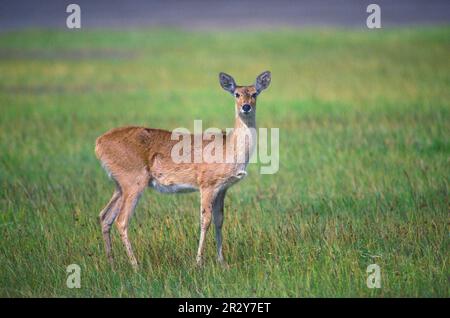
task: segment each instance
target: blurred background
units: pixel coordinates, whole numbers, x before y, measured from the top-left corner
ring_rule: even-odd
[[[259,1],[245,0],[209,1],[205,0],[177,1],[133,0],[129,1],[111,0],[98,0],[94,1],[84,0],[72,1],[50,0],[43,1],[5,0],[0,3],[0,30],[6,30],[35,27],[48,28],[65,28],[65,15],[61,14],[70,3],[79,4],[82,8],[82,28],[113,28],[158,26],[159,27],[179,27],[191,29],[235,29],[246,28],[265,29],[273,27],[304,27],[319,26],[365,28],[366,7],[373,2],[381,6],[383,27],[442,24],[449,23],[450,2],[445,0],[431,0],[427,1],[415,0],[380,0],[376,1],[364,0],[283,0],[277,1],[263,0]]]
[[[450,170],[450,0],[372,0],[381,7],[381,29],[368,29],[366,25],[368,0],[278,1],[88,1],[74,0],[81,8],[81,29],[66,28],[68,1],[0,1],[0,297],[416,297],[448,297],[449,250],[448,219]],[[218,73],[223,71],[233,75],[238,84],[251,84],[264,69],[272,72],[272,85],[258,97],[257,125],[266,128],[279,128],[280,171],[272,175],[260,175],[258,164],[250,164],[246,179],[229,190],[225,203],[224,253],[231,270],[223,271],[214,261],[215,249],[213,231],[208,233],[205,268],[200,272],[193,267],[198,239],[198,194],[165,196],[145,191],[130,225],[130,238],[142,271],[133,273],[116,232],[112,236],[117,268],[113,272],[105,256],[97,215],[112,195],[113,186],[94,155],[95,138],[114,127],[136,125],[170,130],[181,126],[193,130],[194,119],[203,119],[203,127],[231,128],[234,121],[234,98],[219,87]],[[81,289],[66,289],[66,266],[77,263],[82,269]],[[368,289],[366,266],[377,263],[381,268],[382,289]]]

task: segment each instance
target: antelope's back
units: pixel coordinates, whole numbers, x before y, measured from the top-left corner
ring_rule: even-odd
[[[148,170],[149,159],[156,153],[170,154],[171,145],[174,141],[171,141],[171,132],[163,130],[142,127],[128,126],[113,129],[98,137],[96,141],[95,152],[97,157],[108,172],[113,176],[117,176],[132,173],[142,173],[143,169]]]

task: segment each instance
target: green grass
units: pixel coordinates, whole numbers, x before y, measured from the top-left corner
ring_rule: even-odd
[[[302,30],[222,32],[185,32],[174,30],[93,31],[31,31],[0,34],[0,296],[78,297],[83,296],[175,297],[262,296],[287,297],[355,297],[449,296],[449,266],[450,86],[450,27],[369,31]],[[257,74],[266,69],[273,71],[272,86],[259,97],[257,121],[260,127],[280,127],[280,171],[274,175],[259,175],[258,165],[250,165],[248,177],[230,190],[225,203],[224,251],[231,269],[224,270],[216,264],[213,229],[208,233],[205,268],[199,271],[194,265],[199,233],[199,194],[165,195],[145,191],[130,226],[130,237],[142,270],[133,273],[115,228],[112,241],[118,266],[112,272],[105,256],[97,215],[111,196],[113,186],[94,156],[95,138],[112,127],[132,124],[159,128],[192,127],[194,119],[204,119],[203,127],[232,127],[234,114],[232,97],[220,88],[217,75],[220,70],[232,74],[239,84],[251,84]],[[381,266],[382,289],[368,289],[366,267],[373,262]],[[81,265],[81,289],[66,288],[66,267],[73,263]]]

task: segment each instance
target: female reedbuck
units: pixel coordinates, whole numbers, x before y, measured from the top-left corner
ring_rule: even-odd
[[[200,191],[201,197],[201,211],[200,216],[201,230],[197,256],[197,264],[201,265],[206,234],[213,216],[216,233],[218,260],[221,264],[225,264],[222,252],[222,231],[224,200],[227,189],[233,184],[245,177],[247,164],[256,143],[255,136],[247,132],[255,128],[256,98],[260,92],[269,86],[271,79],[271,73],[267,71],[258,76],[254,85],[248,86],[237,86],[233,78],[225,73],[220,73],[219,78],[222,88],[231,93],[235,98],[235,123],[234,128],[226,137],[222,145],[226,153],[233,148],[231,160],[224,160],[220,162],[189,162],[177,163],[172,159],[171,152],[177,141],[172,139],[170,131],[140,127],[125,127],[113,129],[99,137],[96,142],[96,155],[115,183],[116,188],[109,202],[99,215],[108,258],[113,263],[110,234],[111,226],[115,222],[130,261],[134,268],[137,269],[137,262],[128,238],[128,224],[141,194],[146,187],[150,186],[163,193],[171,193],[195,191]],[[244,145],[238,145],[238,140],[245,140]],[[193,154],[197,149],[191,144]],[[236,159],[244,157],[243,161]],[[201,145],[202,149],[207,146]]]

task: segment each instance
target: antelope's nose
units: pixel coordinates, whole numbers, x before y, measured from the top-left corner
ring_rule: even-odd
[[[248,104],[244,104],[242,107],[242,112],[246,113],[250,112],[252,108],[251,105]]]

